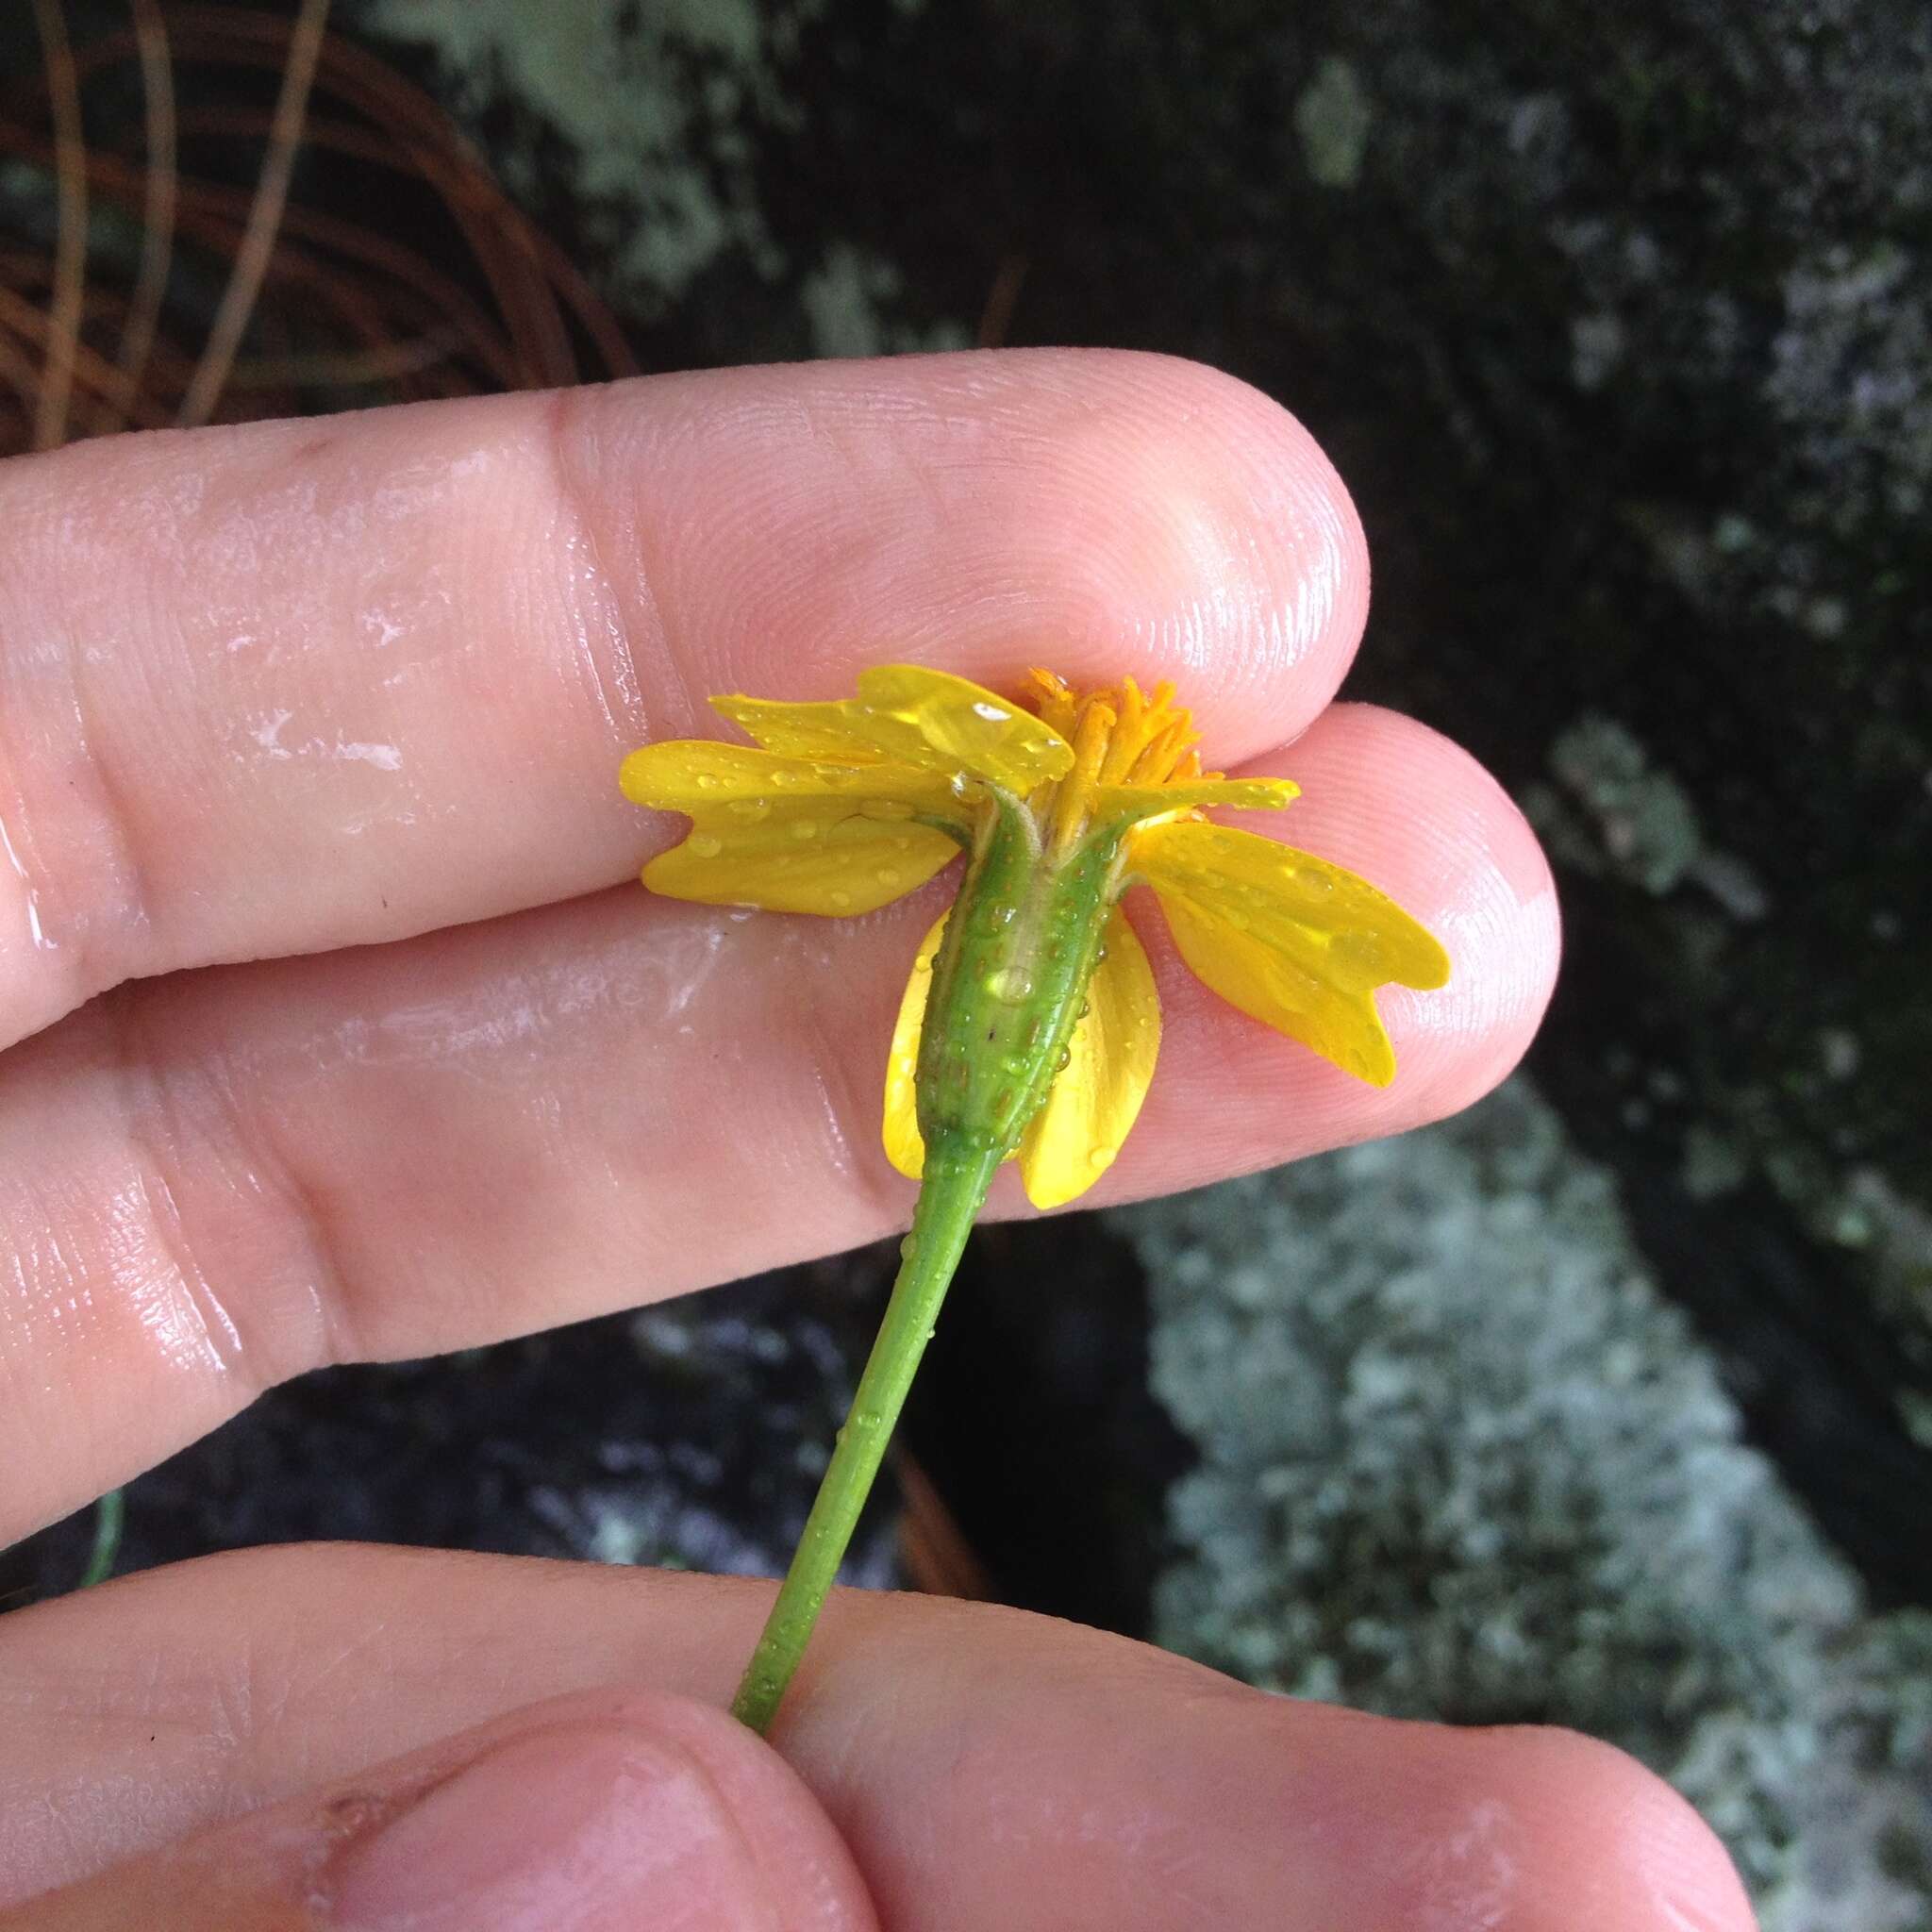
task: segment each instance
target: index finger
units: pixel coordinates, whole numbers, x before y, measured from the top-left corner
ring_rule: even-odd
[[[1007,352],[650,378],[599,390],[432,404],[329,420],[117,438],[0,467],[0,1046],[124,979],[192,966],[393,939],[590,891],[632,872],[645,838],[612,779],[621,754],[651,737],[723,734],[703,699],[732,689],[799,699],[845,693],[860,667],[887,658],[934,662],[997,686],[1042,657],[1074,678],[1175,677],[1222,754],[1238,758],[1294,735],[1325,705],[1354,651],[1367,601],[1365,551],[1347,494],[1311,438],[1277,405],[1214,371],[1157,357],[1091,352]]]

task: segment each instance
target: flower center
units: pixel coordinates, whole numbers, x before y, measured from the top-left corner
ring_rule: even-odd
[[[1174,688],[1164,680],[1146,695],[1130,677],[1120,685],[1078,693],[1054,674],[1038,668],[1030,672],[1026,704],[1074,747],[1074,765],[1062,780],[1040,787],[1028,800],[1049,850],[1060,858],[1076,845],[1089,828],[1101,788],[1123,786],[1153,788],[1203,776],[1190,711],[1174,706]]]

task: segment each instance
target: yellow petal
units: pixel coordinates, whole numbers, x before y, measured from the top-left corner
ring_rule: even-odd
[[[1135,836],[1131,863],[1159,894],[1180,950],[1191,969],[1218,994],[1372,1084],[1386,1085],[1394,1077],[1394,1056],[1372,999],[1374,988],[1392,981],[1424,990],[1441,986],[1450,974],[1448,958],[1435,938],[1386,895],[1341,867],[1253,834],[1195,821],[1151,825]]]
[[[749,906],[770,910],[847,917],[870,911],[917,889],[958,855],[959,845],[945,834],[907,819],[870,817],[864,805],[822,798],[775,799],[759,818],[736,815],[729,805],[689,807],[693,827],[683,842],[651,860],[642,871],[643,884],[660,894],[707,904]]]
[[[1097,789],[1091,813],[1098,822],[1119,817],[1143,818],[1174,811],[1208,807],[1247,809],[1282,809],[1299,795],[1299,787],[1290,780],[1274,778],[1238,779],[1211,778],[1150,786],[1103,784]]]
[[[651,744],[630,754],[620,768],[620,785],[626,797],[641,806],[688,812],[723,808],[749,823],[763,819],[773,808],[804,801],[824,801],[826,813],[864,810],[870,817],[931,817],[950,821],[968,831],[972,822],[942,775],[892,762],[838,763],[708,741],[672,741]]]
[[[850,700],[795,703],[732,694],[712,697],[712,708],[741,726],[758,744],[773,753],[800,758],[832,760],[862,765],[891,759],[921,764],[926,748],[917,733],[893,728],[890,720],[884,730],[866,709]]]
[[[891,1043],[885,1091],[882,1139],[888,1158],[899,1172],[915,1180],[923,1177],[924,1148],[917,1119],[916,1071],[934,962],[951,908],[947,908],[922,941],[903,996]]]
[[[858,698],[825,703],[790,704],[733,695],[713,699],[713,705],[770,751],[809,758],[890,759],[949,775],[958,773],[991,781],[1023,795],[1043,781],[1061,775],[1072,765],[1072,749],[1051,725],[989,690],[947,673],[904,665],[873,668],[859,675]]]
[[[1106,954],[1091,980],[1088,1011],[1074,1032],[1069,1061],[1056,1078],[1045,1103],[1024,1135],[1018,1156],[1028,1199],[1041,1208],[1058,1207],[1086,1191],[1112,1162],[1140,1111],[1153,1075],[1160,1038],[1160,1009],[1153,974],[1144,951],[1118,907],[1110,913],[1106,933]]]

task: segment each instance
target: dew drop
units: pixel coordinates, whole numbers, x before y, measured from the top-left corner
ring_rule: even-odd
[[[773,780],[778,787],[790,788],[800,782],[800,774],[792,770],[781,768],[773,773]]]
[[[914,1259],[918,1252],[918,1244],[916,1237],[909,1232],[902,1241],[900,1247],[900,1253],[903,1260],[908,1262]]]
[[[739,816],[755,821],[767,817],[771,809],[771,800],[754,797],[729,801],[728,808]]]
[[[1008,722],[1012,714],[1003,708],[985,701],[975,701],[973,706],[974,711],[980,717],[990,722],[1000,723]]]
[[[1016,965],[997,969],[986,981],[987,991],[995,998],[1009,1004],[1016,1004],[1026,999],[1034,991],[1032,976],[1024,969]]]
[[[808,841],[817,837],[820,830],[819,824],[815,820],[805,819],[794,822],[791,828],[792,838],[802,841]]]
[[[841,890],[834,890],[828,893],[829,902],[836,908],[849,908],[852,902],[852,894]]]
[[[881,867],[875,870],[874,878],[879,885],[890,888],[899,884],[899,874],[894,869],[888,867]]]
[[[1058,1058],[1056,1065],[1058,1072],[1064,1072],[1071,1063],[1072,1056],[1071,1046],[1062,1049]]]
[[[1096,1172],[1103,1170],[1111,1164],[1115,1158],[1115,1150],[1109,1148],[1097,1146],[1090,1150],[1088,1158],[1090,1166]]]
[[[701,773],[696,775],[695,782],[698,789],[706,791],[715,790],[719,782],[715,775],[708,773]]]
[[[709,835],[694,834],[688,841],[689,848],[693,855],[702,858],[714,858],[724,850],[722,841]]]
[[[893,842],[894,848],[902,852],[911,849],[912,841],[909,837],[901,835],[894,838]]]
[[[1078,1010],[1077,1019],[1084,1021],[1091,1015],[1091,1000],[1083,999]]]

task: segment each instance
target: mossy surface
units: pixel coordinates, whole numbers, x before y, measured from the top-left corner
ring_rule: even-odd
[[[1108,1218],[1144,1263],[1153,1312],[1152,1384],[1202,1459],[1171,1491],[1169,1524],[1177,1553],[1155,1596],[1158,1640],[1255,1683],[1409,1717],[1571,1724],[1627,1747],[1687,1791],[1732,1845],[1774,1932],[1907,1932],[1932,1921],[1932,1619],[1914,1611],[1874,1617],[1861,1586],[1743,1434],[1711,1362],[1637,1251],[1610,1173],[1577,1153],[1549,1106],[1520,1081],[1453,1124]]]

